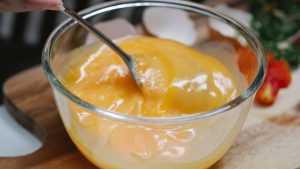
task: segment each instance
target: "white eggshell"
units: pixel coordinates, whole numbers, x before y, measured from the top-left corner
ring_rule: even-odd
[[[253,16],[248,12],[238,9],[230,7],[225,4],[219,4],[214,7],[218,12],[219,12],[233,18],[244,25],[250,27],[250,23],[252,19]],[[232,27],[227,24],[212,18],[209,18],[208,21],[210,27],[214,30],[220,33],[225,36],[233,38],[235,38],[243,45],[247,44],[246,40],[238,34],[238,32]]]
[[[182,10],[170,8],[151,7],[153,8],[147,8],[144,13],[143,16],[143,22],[145,27],[149,33],[155,36],[162,38],[170,39],[175,40],[184,44],[191,46],[194,44],[197,38],[197,34],[195,29],[195,25],[193,21],[189,18],[188,13]]]

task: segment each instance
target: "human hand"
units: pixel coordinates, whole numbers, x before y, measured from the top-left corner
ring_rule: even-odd
[[[0,0],[0,12],[21,12],[37,10],[58,10],[62,9],[62,0]]]

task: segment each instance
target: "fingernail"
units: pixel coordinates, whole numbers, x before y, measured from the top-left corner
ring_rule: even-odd
[[[49,10],[60,10],[64,9],[63,5],[62,0],[44,0],[44,2],[49,4],[48,7]]]
[[[33,0],[33,5],[41,9],[55,10],[59,10],[63,9],[63,5],[62,0]]]
[[[64,10],[64,6],[61,4],[54,4],[56,5],[49,6],[49,10]]]

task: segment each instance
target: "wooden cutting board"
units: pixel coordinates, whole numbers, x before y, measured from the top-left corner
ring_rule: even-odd
[[[81,155],[69,138],[62,124],[53,99],[50,87],[40,67],[36,67],[16,75],[9,79],[4,86],[5,104],[14,118],[22,125],[44,143],[43,147],[34,153],[22,157],[6,158],[0,158],[0,168],[7,169],[90,169],[97,168]],[[211,169],[295,169],[300,166],[300,70],[293,72],[293,84],[287,89],[280,92],[279,98],[274,106],[266,108],[262,108],[254,105],[247,119],[243,129],[237,140],[228,153]]]

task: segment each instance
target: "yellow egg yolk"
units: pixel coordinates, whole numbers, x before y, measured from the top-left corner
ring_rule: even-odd
[[[157,117],[178,116],[208,111],[228,102],[236,96],[236,84],[229,70],[220,62],[216,59],[175,41],[150,37],[131,37],[117,40],[117,44],[136,61],[137,71],[142,86],[136,84],[122,59],[106,46],[100,43],[79,48],[68,54],[68,62],[64,68],[59,71],[58,76],[63,85],[74,94],[83,100],[103,109],[135,116]],[[206,119],[190,124],[156,125],[152,126],[144,124],[127,123],[104,117],[72,103],[65,103],[69,106],[66,112],[61,112],[65,125],[70,136],[81,152],[97,166],[109,169],[135,169],[146,168],[145,165],[157,165],[157,168],[166,169],[193,169],[206,168],[218,160],[228,148],[237,132],[238,127],[233,127],[237,118],[234,114],[222,119],[220,123],[217,119]],[[220,125],[221,129],[215,130],[215,128]],[[211,133],[215,131],[219,133]]]
[[[73,52],[69,57],[77,57],[65,69],[61,75],[61,81],[72,93],[84,100],[98,107],[108,110],[132,115],[141,116],[159,117],[166,116],[177,116],[194,113],[199,113],[213,109],[232,100],[235,96],[236,92],[236,87],[231,74],[224,65],[212,57],[208,56],[182,44],[171,40],[148,37],[132,37],[118,40],[118,45],[127,53],[135,58],[136,63],[139,76],[142,86],[137,86],[122,59],[106,46],[101,44],[96,44],[92,46],[78,49]]]

